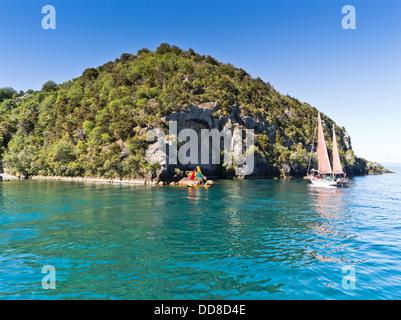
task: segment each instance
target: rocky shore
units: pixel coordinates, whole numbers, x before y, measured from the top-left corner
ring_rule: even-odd
[[[129,179],[125,178],[121,179],[111,179],[103,177],[72,177],[50,176],[29,176],[28,179],[37,180],[50,180],[65,181],[106,183],[119,184],[151,185],[186,186],[189,181],[189,176],[192,171],[169,172],[168,170],[161,168],[155,177],[149,177],[145,179]],[[236,176],[233,172],[232,175],[218,176],[207,176],[207,179],[213,180],[218,179],[292,179],[307,178],[304,176],[296,177],[292,176],[276,177],[273,176],[269,177],[262,175]],[[374,162],[368,162],[368,171],[364,175],[379,175],[387,173],[395,173]],[[11,177],[11,179],[18,179],[18,177],[7,175],[7,177]]]
[[[2,173],[1,175],[0,173],[1,181],[19,180],[20,178],[20,177],[12,175],[6,173]]]
[[[66,181],[79,182],[100,183],[123,184],[148,185],[153,185],[157,184],[153,181],[151,181],[144,179],[125,179],[127,178],[121,179],[110,179],[103,177],[73,177],[51,176],[45,176],[37,175],[35,176],[29,176],[28,179],[37,180],[47,180]]]

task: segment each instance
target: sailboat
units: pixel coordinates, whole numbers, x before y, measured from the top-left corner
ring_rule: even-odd
[[[318,169],[313,169],[309,170],[311,161],[310,157],[308,169],[308,177],[313,184],[319,186],[338,186],[342,187],[348,183],[348,179],[346,173],[341,164],[336,137],[334,125],[333,123],[333,169],[331,166],[329,158],[326,144],[324,136],[321,118],[319,112],[317,121],[318,123],[318,153]],[[313,150],[314,141],[313,143],[311,153],[312,158]]]
[[[203,187],[207,188],[211,186],[210,180],[205,183],[204,182],[204,177],[199,166],[197,166],[193,171],[191,175],[189,180],[190,180],[187,185],[187,187],[192,188],[190,187],[195,187],[199,188]],[[197,180],[195,183],[195,174],[197,176]]]

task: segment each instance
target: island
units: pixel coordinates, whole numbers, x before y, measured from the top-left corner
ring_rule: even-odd
[[[13,176],[56,179],[121,181],[145,183],[178,184],[186,179],[197,164],[168,163],[150,163],[146,158],[146,151],[154,143],[146,138],[148,132],[156,127],[168,133],[168,121],[177,121],[179,127],[191,128],[195,131],[230,128],[234,130],[253,129],[255,161],[253,173],[245,176],[236,174],[236,164],[226,165],[222,163],[202,166],[202,170],[208,178],[301,178],[306,175],[313,137],[316,117],[319,111],[314,107],[291,96],[281,94],[269,83],[259,78],[254,78],[244,70],[227,63],[221,63],[209,55],[202,55],[191,49],[183,50],[176,46],[163,43],[154,51],[144,48],[134,54],[124,53],[114,61],[110,61],[101,66],[88,68],[78,78],[58,84],[52,81],[46,82],[40,91],[18,92],[11,88],[0,89],[0,148],[1,166],[6,173]],[[388,173],[382,165],[356,156],[352,148],[351,139],[346,130],[320,111],[323,124],[330,129],[334,125],[340,157],[348,176]],[[332,149],[332,137],[327,133],[326,139],[329,155]]]

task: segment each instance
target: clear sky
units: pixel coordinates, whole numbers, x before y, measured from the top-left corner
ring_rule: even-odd
[[[309,103],[328,115],[340,126],[344,126],[351,135],[353,147],[357,155],[372,160],[382,162],[401,162],[401,29],[401,0],[395,0],[246,0],[181,1],[171,0],[45,0],[0,0],[0,87],[12,87],[17,90],[40,89],[44,82],[51,80],[61,83],[81,75],[84,69],[101,65],[120,56],[123,52],[136,53],[138,49],[146,47],[154,51],[162,41],[177,45],[183,49],[193,48],[199,54],[209,54],[222,62],[228,62],[247,71],[253,76],[268,81],[282,94],[287,94]],[[53,5],[56,10],[56,30],[44,30],[40,24],[44,16],[41,12],[43,5]],[[356,10],[356,30],[346,30],[342,28],[341,22],[344,15],[341,11],[344,5],[353,5]]]

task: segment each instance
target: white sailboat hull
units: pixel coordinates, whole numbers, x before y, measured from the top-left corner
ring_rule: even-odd
[[[348,179],[327,179],[323,179],[309,178],[313,185],[321,187],[341,187],[345,186],[348,182]]]

